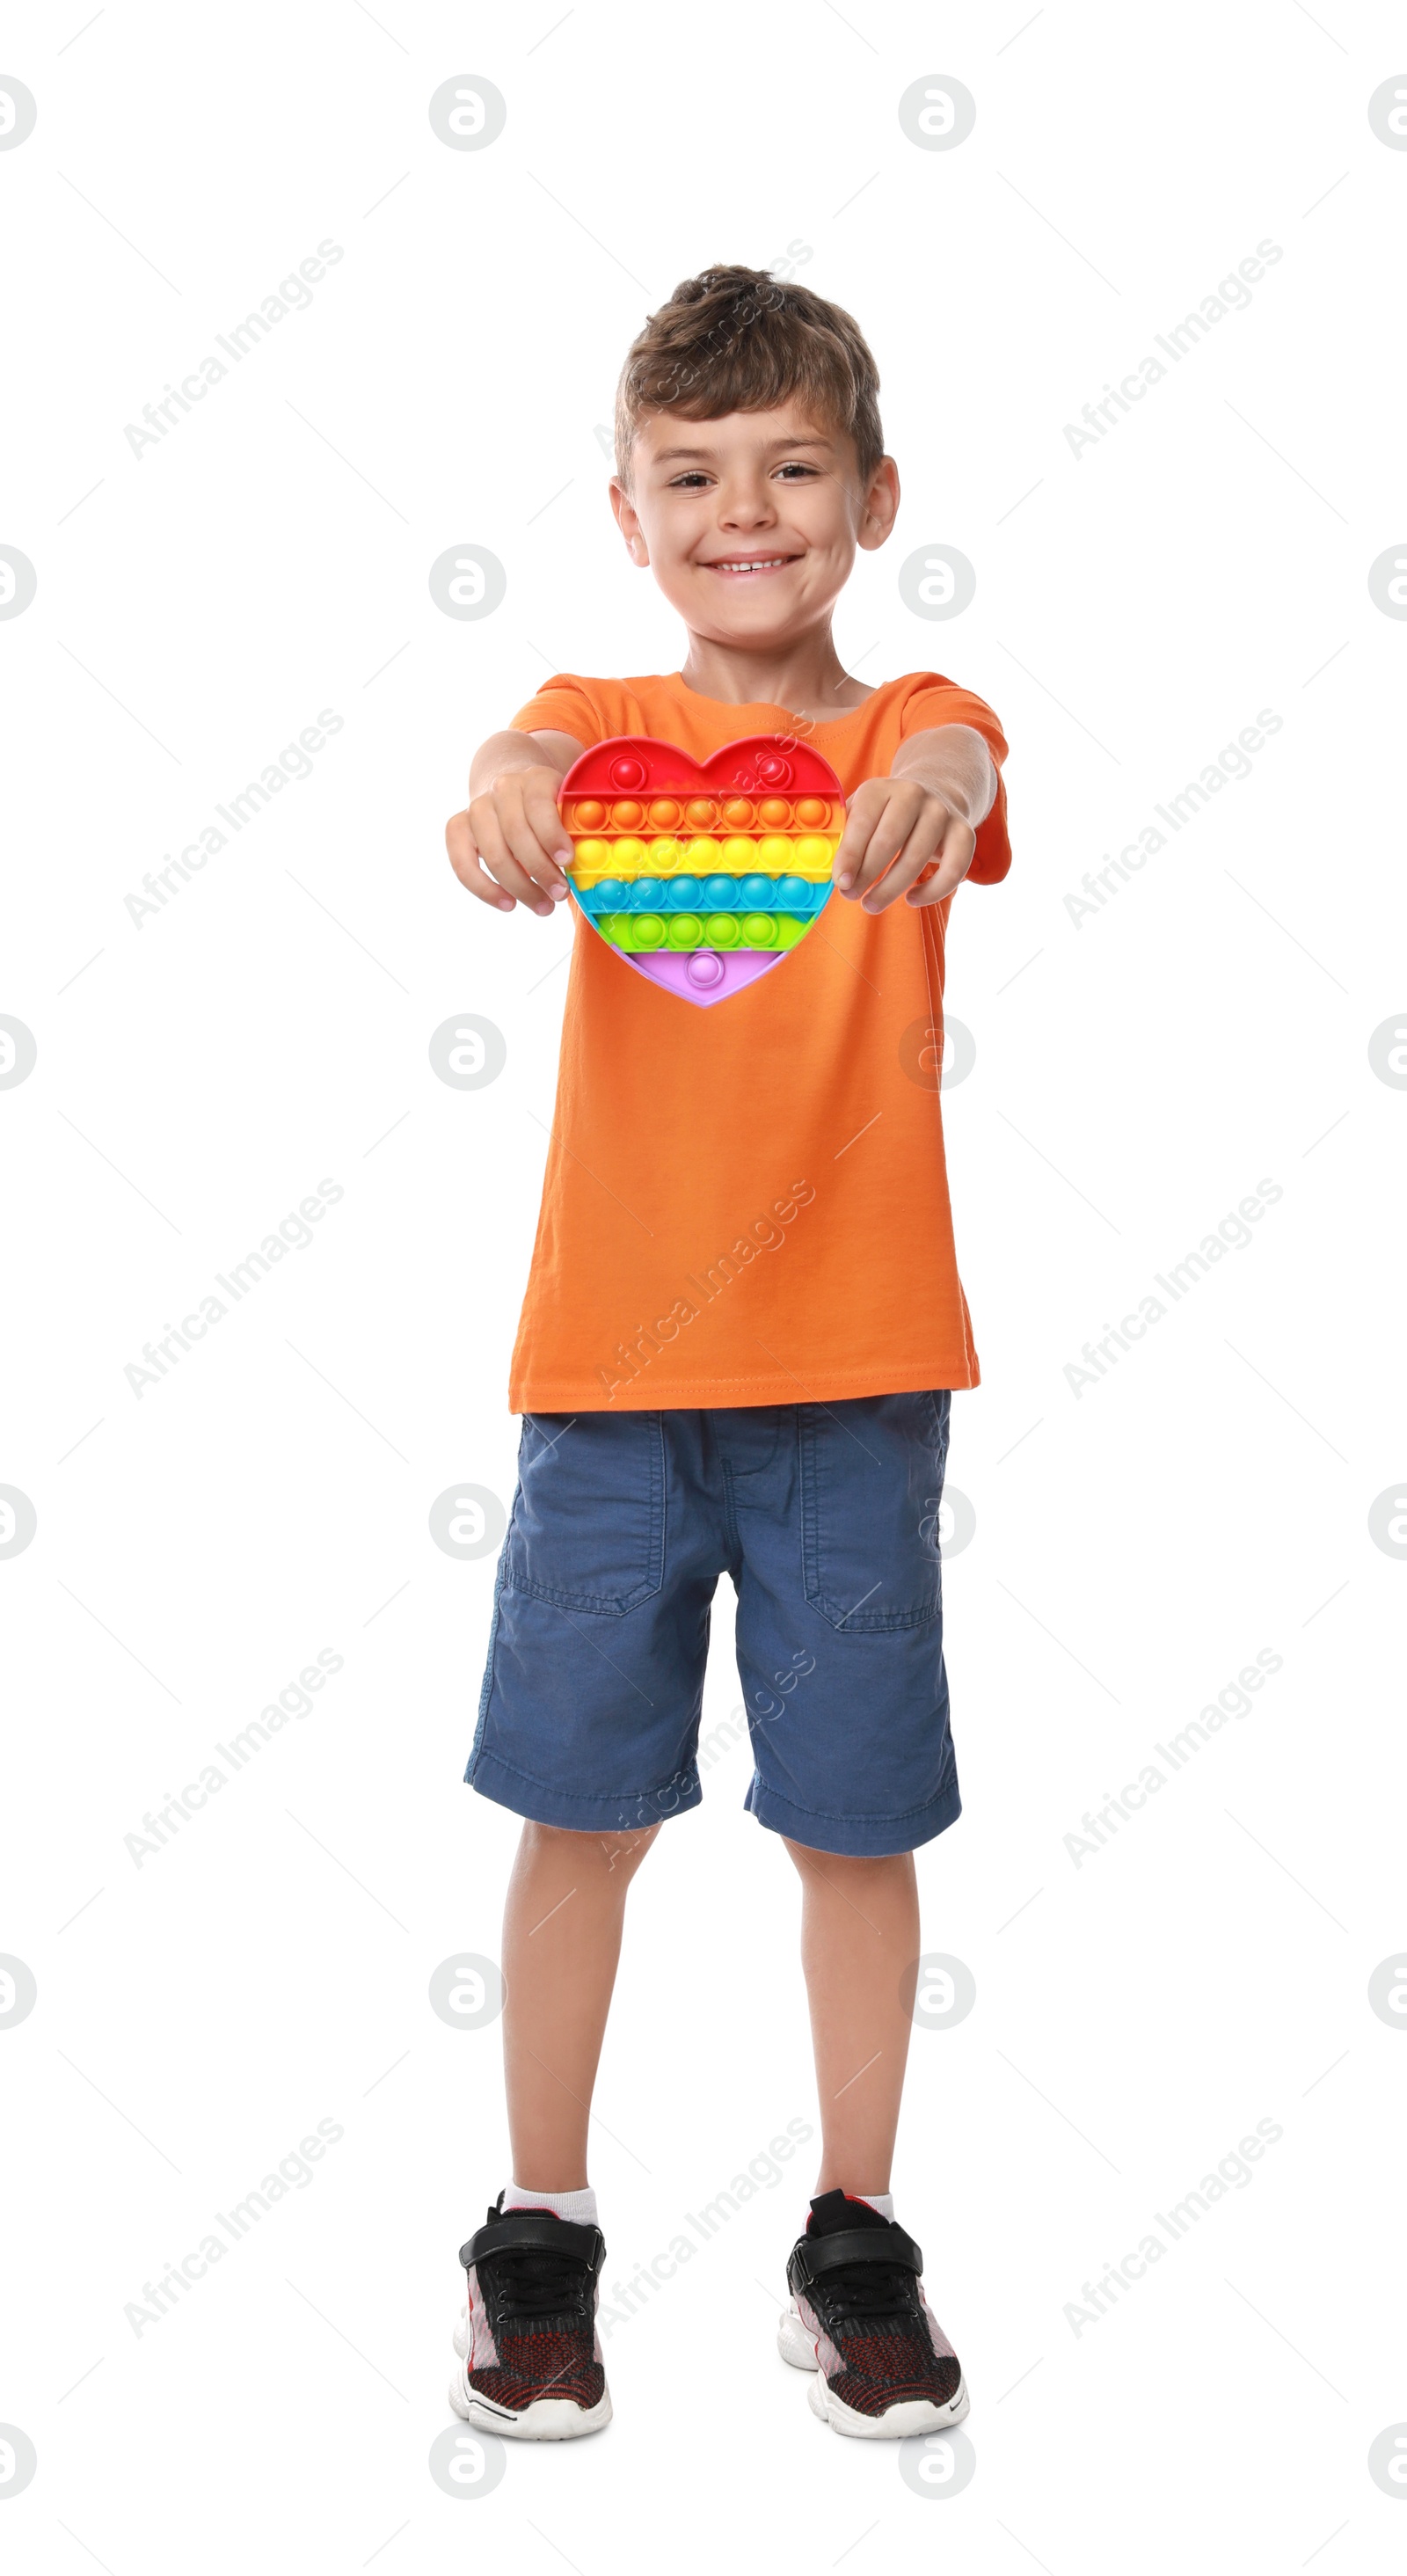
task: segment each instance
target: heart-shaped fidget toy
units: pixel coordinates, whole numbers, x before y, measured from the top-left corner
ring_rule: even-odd
[[[594,928],[633,968],[688,1001],[705,1006],[726,998],[781,963],[806,934],[832,893],[831,866],[847,812],[840,781],[822,756],[788,736],[765,735],[735,740],[702,763],[665,741],[644,737],[614,737],[585,752],[564,778],[558,801],[575,850],[568,874],[574,897]]]

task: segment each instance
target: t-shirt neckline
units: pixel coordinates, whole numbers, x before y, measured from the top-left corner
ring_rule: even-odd
[[[887,684],[883,683],[872,689],[860,704],[831,719],[812,719],[772,701],[734,702],[716,700],[696,690],[683,680],[682,673],[677,671],[667,677],[689,697],[697,700],[702,707],[714,708],[737,715],[771,714],[783,717],[789,727],[804,722],[812,732],[830,731],[849,723],[866,711]]]

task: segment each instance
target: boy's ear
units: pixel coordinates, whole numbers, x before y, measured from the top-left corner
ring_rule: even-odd
[[[864,550],[875,550],[885,542],[893,527],[900,502],[900,487],[897,467],[892,457],[886,456],[880,460],[864,497],[857,540]]]
[[[648,566],[650,560],[646,541],[639,518],[627,489],[617,475],[610,479],[609,491],[612,508],[633,562],[640,567]]]

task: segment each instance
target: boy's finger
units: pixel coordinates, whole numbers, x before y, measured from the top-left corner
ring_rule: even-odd
[[[547,784],[534,779],[525,789],[523,800],[525,816],[542,848],[559,867],[566,868],[573,858],[573,845],[561,815],[556,798]]]
[[[558,865],[543,845],[524,811],[500,817],[500,825],[513,858],[551,904],[562,900],[566,893],[565,880]]]
[[[496,819],[490,811],[482,816],[478,832],[479,853],[482,864],[507,896],[523,903],[540,916],[551,916],[553,905],[528,870],[521,865],[511,850]]]
[[[880,883],[864,896],[864,909],[876,913],[887,908],[903,894],[910,892],[920,875],[938,859],[941,866],[941,850],[956,827],[954,818],[942,812],[917,824]]]
[[[916,907],[941,901],[954,892],[969,871],[976,848],[976,834],[973,828],[954,818],[949,825],[938,864],[924,871],[918,881],[910,887],[907,900]]]
[[[886,903],[907,885],[923,860],[931,855],[942,826],[935,823],[926,828],[915,822],[912,812],[901,806],[890,805],[878,821],[852,887],[852,895],[864,898],[869,908],[874,908],[873,890],[883,877]],[[914,858],[913,869],[894,887],[889,881],[911,852]]]
[[[466,812],[454,816],[446,828],[446,844],[452,867],[460,883],[479,900],[506,911],[516,909],[513,899],[485,872]]]
[[[863,861],[870,837],[882,808],[861,789],[851,801],[845,825],[833,859],[833,881],[843,893],[851,890],[855,874]]]

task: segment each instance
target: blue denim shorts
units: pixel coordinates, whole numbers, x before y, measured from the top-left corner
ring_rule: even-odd
[[[637,1831],[699,1804],[698,1739],[712,1597],[722,1573],[737,1591],[736,1652],[755,1766],[744,1804],[764,1825],[814,1849],[869,1857],[909,1851],[941,1833],[960,1813],[943,1653],[938,1521],[949,1432],[949,1391],[938,1389],[817,1405],[524,1416],[515,1500],[502,1551],[477,1731],[465,1778],[484,1795],[529,1819],[577,1830]]]

